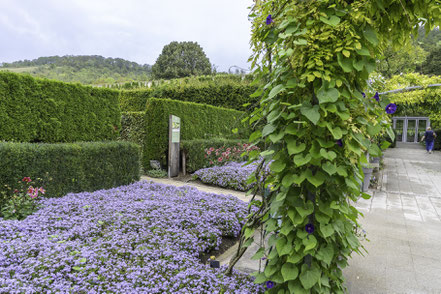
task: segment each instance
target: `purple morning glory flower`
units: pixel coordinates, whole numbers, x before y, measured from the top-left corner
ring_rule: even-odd
[[[360,93],[362,94],[363,98],[366,98],[366,94],[364,92]]]
[[[343,147],[343,143],[341,139],[340,139],[336,141],[336,144],[341,147]]]
[[[269,25],[273,22],[273,20],[271,14],[267,16],[269,17],[266,18],[266,24]]]
[[[266,283],[266,287],[269,289],[273,288],[275,284],[273,281],[267,281]]]
[[[376,92],[373,98],[378,102],[380,99],[378,92]]]
[[[312,224],[307,224],[305,227],[305,229],[308,234],[312,234],[314,231],[314,225]]]
[[[397,108],[397,105],[393,103],[389,103],[386,107],[385,109],[388,114],[392,114],[396,112]]]

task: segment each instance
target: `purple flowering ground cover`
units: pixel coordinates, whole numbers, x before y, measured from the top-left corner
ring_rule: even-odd
[[[223,275],[223,269],[213,269],[199,261],[200,254],[217,248],[220,244],[222,236],[238,236],[245,216],[247,204],[231,196],[207,194],[191,187],[177,187],[150,183],[145,181],[108,190],[102,190],[91,193],[69,194],[61,198],[42,199],[42,208],[34,214],[21,221],[0,220],[0,293],[263,293],[263,288],[253,283],[252,278],[236,272],[231,276]]]
[[[231,189],[242,191],[247,191],[252,188],[253,184],[247,184],[247,180],[252,173],[256,170],[258,164],[254,163],[249,165],[245,165],[245,162],[230,162],[222,166],[217,166],[206,168],[201,169],[197,171],[193,174],[194,178],[201,180],[204,183],[218,186]],[[268,169],[265,171],[268,172]]]

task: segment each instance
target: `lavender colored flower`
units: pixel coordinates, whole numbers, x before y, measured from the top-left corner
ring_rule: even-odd
[[[218,195],[202,192],[192,187],[177,187],[142,181],[137,183],[108,190],[70,194],[60,198],[41,199],[42,208],[22,221],[0,219],[0,293],[47,293],[49,288],[54,293],[215,293],[219,289],[224,289],[226,293],[264,293],[264,286],[254,284],[252,277],[234,271],[232,276],[224,275],[225,268],[214,269],[200,262],[199,255],[219,248],[222,238],[238,236],[247,215],[247,204],[232,196]]]
[[[266,25],[270,25],[273,21],[271,14],[266,18]]]
[[[379,94],[377,91],[373,97],[378,103],[380,99]]]
[[[341,147],[343,147],[343,141],[341,139],[337,139],[339,140],[336,140],[336,144]]]
[[[386,113],[391,114],[395,113],[397,109],[397,105],[393,103],[390,103],[386,106],[385,111],[386,109]]]
[[[204,183],[210,184],[226,188],[230,188],[236,190],[242,191],[246,191],[252,188],[254,184],[247,184],[247,180],[253,172],[255,172],[258,165],[257,163],[252,164],[244,166],[245,163],[230,162],[223,166],[216,166],[208,168],[201,169],[195,172],[193,175]],[[269,171],[268,165],[261,173],[261,177],[265,176]]]
[[[266,283],[266,287],[269,289],[273,288],[275,284],[273,281],[267,281]]]
[[[309,225],[308,223],[305,227],[305,231],[309,234],[312,234],[314,231],[315,230],[314,225],[309,223]]]

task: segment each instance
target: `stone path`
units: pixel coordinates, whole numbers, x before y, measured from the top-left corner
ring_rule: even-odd
[[[381,185],[379,190],[369,190],[373,197],[368,200],[362,199],[356,203],[356,207],[364,213],[364,217],[360,222],[367,233],[367,238],[371,241],[364,241],[363,244],[368,252],[364,257],[354,253],[348,267],[343,271],[347,281],[348,293],[359,294],[390,294],[406,294],[417,293],[440,294],[441,290],[441,152],[427,154],[422,146],[415,144],[399,144],[397,148],[386,150],[385,155],[385,166],[380,181]],[[260,262],[249,260],[257,248],[256,243],[236,265],[236,269],[250,273],[258,270]],[[191,185],[208,192],[226,194],[232,194],[246,201],[245,193],[190,183]],[[234,253],[235,246],[218,258],[223,264],[227,263]],[[167,184],[182,185],[187,184],[165,179],[153,179]]]

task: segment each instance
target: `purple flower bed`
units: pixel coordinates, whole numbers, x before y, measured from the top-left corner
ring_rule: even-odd
[[[247,180],[250,175],[256,170],[258,164],[252,164],[244,166],[245,162],[237,163],[239,162],[230,162],[222,166],[216,166],[208,168],[204,168],[197,171],[193,174],[194,177],[201,180],[203,183],[210,184],[226,188],[242,191],[246,191],[252,188],[253,184],[247,184]]]
[[[176,187],[144,182],[139,182],[131,185],[88,193],[69,194],[62,198],[43,199],[41,210],[21,221],[7,221],[0,218],[0,293],[263,293],[263,286],[253,284],[251,277],[235,272],[231,277],[224,275],[222,269],[214,269],[200,263],[199,254],[219,247],[222,236],[238,236],[245,216],[247,204],[231,196],[207,194],[190,187]]]

